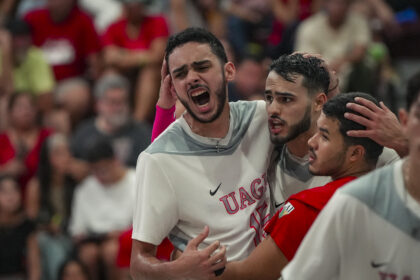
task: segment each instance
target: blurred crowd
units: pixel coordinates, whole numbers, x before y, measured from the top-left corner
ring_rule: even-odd
[[[336,85],[342,91],[364,91],[385,102],[395,112],[403,103],[402,91],[408,78],[420,68],[420,2],[407,0],[116,0],[1,0],[0,8],[0,279],[129,279],[127,250],[127,237],[132,223],[135,168],[138,155],[149,145],[160,81],[160,69],[168,36],[191,26],[206,27],[222,41],[237,70],[235,80],[229,84],[229,101],[263,99],[269,62],[281,55],[297,51],[320,54],[339,75],[340,83]],[[183,106],[177,106],[176,115],[182,114]],[[167,258],[169,253],[163,253],[161,258]]]

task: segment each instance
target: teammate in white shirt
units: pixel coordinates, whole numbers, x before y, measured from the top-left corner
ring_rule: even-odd
[[[227,82],[233,79],[235,72],[234,64],[228,62],[222,45],[213,35],[204,29],[190,28],[170,38],[166,50],[166,60],[170,76],[163,73],[163,87],[172,88],[188,112],[176,121],[149,146],[139,157],[136,174],[137,199],[133,223],[133,241],[131,265],[131,272],[134,279],[191,279],[206,279],[214,277],[216,271],[224,267],[226,260],[239,260],[246,257],[263,238],[263,227],[269,218],[270,204],[268,185],[266,173],[272,148],[266,124],[267,118],[264,101],[227,103]],[[174,245],[184,253],[177,260],[163,263],[155,258],[156,247],[167,235]],[[204,240],[200,251],[196,247]],[[217,251],[221,242],[224,246]]]
[[[357,180],[338,190],[317,219],[304,239],[293,260],[283,271],[282,275],[284,279],[386,279],[406,280],[420,279],[419,261],[420,257],[420,107],[420,87],[415,91],[408,93],[407,103],[408,113],[404,110],[400,110],[400,117],[404,132],[408,138],[409,150],[409,156],[392,165],[380,169]]]

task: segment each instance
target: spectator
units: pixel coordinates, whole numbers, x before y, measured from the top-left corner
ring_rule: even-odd
[[[34,44],[42,49],[47,60],[52,67],[57,81],[72,77],[83,76],[85,75],[90,78],[96,78],[99,74],[99,60],[100,42],[90,17],[79,9],[75,0],[48,0],[45,8],[30,12],[24,17],[32,29],[33,40]]]
[[[124,18],[112,24],[105,33],[103,37],[105,63],[107,67],[116,69],[127,73],[135,85],[134,92],[134,117],[138,120],[147,120],[152,118],[153,110],[153,106],[157,99],[159,80],[159,66],[164,54],[164,50],[168,34],[168,28],[165,19],[159,16],[150,16],[146,15],[146,5],[147,0],[122,0],[125,13]]]
[[[171,34],[180,32],[188,27],[199,27],[208,29],[220,39],[225,37],[225,23],[223,11],[221,9],[219,0],[214,1],[202,0],[169,0],[169,9],[168,16],[170,23]]]
[[[13,94],[10,99],[8,108],[10,125],[6,131],[0,134],[0,174],[9,174],[18,178],[19,185],[23,188],[23,194],[25,194],[25,189],[28,182],[35,174],[37,170],[39,162],[39,154],[43,143],[50,134],[50,130],[38,126],[36,119],[36,110],[33,97],[27,93]]]
[[[68,143],[66,136],[59,134],[54,134],[48,138],[41,151],[38,176],[29,181],[25,205],[27,213],[30,218],[37,219],[42,230],[39,235],[38,241],[41,249],[42,271],[44,280],[49,280],[57,279],[58,270],[61,265],[68,257],[72,249],[71,239],[68,237],[67,228],[71,211],[71,206],[74,190],[76,183],[74,172],[74,162],[71,156]]]
[[[79,0],[79,5],[92,16],[94,21],[95,27],[98,33],[101,34],[106,30],[109,25],[119,18],[122,14],[122,6],[120,0]]]
[[[61,81],[56,88],[55,93],[55,101],[58,106],[61,107],[68,112],[70,117],[71,123],[71,128],[74,129],[82,121],[90,115],[91,111],[91,89],[89,84],[84,79],[80,78],[72,78]]]
[[[371,93],[373,92],[373,72],[363,62],[366,53],[366,49],[371,39],[370,31],[366,20],[361,16],[350,13],[350,8],[351,0],[325,0],[325,11],[320,12],[312,16],[303,22],[298,28],[296,42],[296,50],[304,52],[321,54],[328,62],[331,68],[337,72],[340,77],[340,87],[342,91],[361,91]]]
[[[58,278],[56,279],[61,280],[90,280],[91,278],[89,275],[88,269],[87,268],[80,260],[76,259],[70,259],[63,263],[59,271]]]
[[[136,122],[130,117],[129,102],[129,86],[128,81],[121,76],[115,74],[111,74],[103,77],[97,82],[94,91],[96,99],[96,106],[98,114],[95,118],[86,121],[79,126],[74,134],[72,145],[72,152],[78,158],[85,160],[92,143],[99,137],[108,137],[111,141],[117,158],[126,165],[131,166],[135,166],[139,154],[150,144],[151,130],[148,124]]]
[[[265,85],[265,79],[267,75],[267,72],[261,59],[257,57],[253,56],[246,56],[240,60],[237,69],[234,81],[229,83],[229,101],[262,99],[264,98],[263,94]]]
[[[264,53],[264,49],[271,31],[272,18],[271,5],[271,0],[231,0],[222,2],[228,15],[227,22],[228,34],[228,38],[238,58],[242,57],[249,53],[256,55]]]
[[[79,257],[84,264],[88,266],[90,272],[94,279],[98,279],[98,265],[101,260],[106,268],[106,275],[111,279],[116,279],[116,259],[118,248],[118,237],[122,231],[126,230],[131,226],[133,213],[135,188],[135,171],[124,167],[115,157],[111,144],[105,139],[98,139],[92,146],[88,152],[88,159],[92,166],[92,175],[88,176],[76,189],[72,206],[72,213],[69,230],[76,244]]]
[[[0,87],[9,89],[8,91],[27,92],[36,96],[38,108],[43,112],[49,111],[53,105],[52,93],[55,83],[53,74],[51,69],[44,57],[42,51],[31,44],[31,34],[30,28],[27,23],[21,20],[14,20],[9,22],[6,26],[11,35],[11,40],[6,39],[10,37],[3,33],[0,48],[2,52],[6,52],[1,57],[2,59],[0,63],[1,67],[1,76],[6,75],[6,77],[0,77],[1,84]],[[11,73],[12,77],[9,77]]]
[[[36,241],[35,224],[31,221],[27,219],[22,210],[21,197],[18,184],[11,176],[4,176],[0,178],[0,270],[0,278],[4,279],[25,280],[23,279],[34,280],[40,280],[39,249]]]

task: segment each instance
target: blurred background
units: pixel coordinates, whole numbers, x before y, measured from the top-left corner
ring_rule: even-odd
[[[360,91],[368,93],[383,101],[394,112],[404,105],[407,80],[420,70],[420,1],[411,0],[0,0],[0,279],[129,279],[130,231],[133,208],[135,168],[137,157],[149,144],[160,80],[160,69],[168,36],[191,26],[205,27],[212,32],[223,42],[230,60],[236,64],[237,72],[235,80],[228,85],[230,101],[262,99],[269,63],[281,55],[299,51],[320,54],[340,76],[340,91]],[[157,251],[160,258],[169,259],[172,246],[166,239]],[[184,109],[178,106],[177,115]]]

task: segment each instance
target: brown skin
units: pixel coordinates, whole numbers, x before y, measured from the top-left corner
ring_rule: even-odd
[[[364,159],[365,149],[359,145],[353,145],[345,148],[343,135],[339,132],[339,122],[335,119],[326,117],[322,113],[317,122],[318,125],[317,132],[309,139],[308,144],[311,150],[310,155],[310,165],[309,169],[316,175],[332,176],[333,180],[348,176],[360,176],[372,170],[375,167],[368,165]],[[220,279],[223,280],[247,280],[256,279],[275,280],[279,278],[282,269],[287,265],[288,261],[281,250],[269,235],[250,255],[249,257],[242,261],[228,263],[225,270]]]
[[[160,95],[168,97],[176,91],[177,96],[185,102],[196,116],[202,120],[210,120],[223,105],[222,112],[214,121],[207,123],[197,120],[188,113],[185,117],[193,132],[205,137],[223,138],[227,133],[229,128],[229,108],[227,100],[222,104],[218,104],[218,91],[223,83],[223,78],[227,81],[233,79],[235,73],[235,69],[232,63],[221,64],[208,45],[190,42],[176,48],[169,57],[169,75],[162,67],[162,82]],[[209,230],[206,226],[203,232],[189,242],[186,249],[178,259],[168,262],[162,262],[155,257],[157,245],[133,240],[130,272],[134,279],[187,279],[194,277],[193,279],[211,279],[215,277],[214,271],[223,267],[226,261],[225,254],[227,249],[216,241],[202,250],[197,250],[198,245],[208,236]],[[209,100],[204,109],[193,102],[192,95],[198,90],[204,89],[209,92]],[[202,85],[195,89],[191,89],[191,85]],[[212,255],[219,247],[220,251]],[[224,71],[224,77],[221,72]]]

